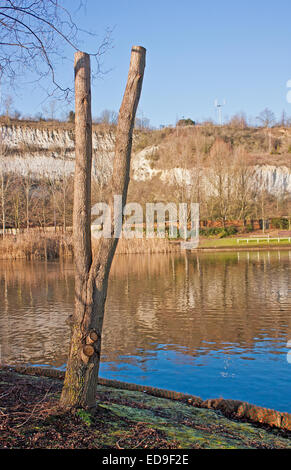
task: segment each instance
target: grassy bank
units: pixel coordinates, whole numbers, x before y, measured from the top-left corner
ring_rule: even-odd
[[[259,241],[258,243],[256,238],[251,239],[248,243],[245,241],[241,241],[240,240],[238,244],[239,237],[231,237],[227,238],[200,238],[199,249],[230,249],[234,250],[247,249],[251,250],[254,249],[268,249],[291,248],[291,243],[286,239],[278,242],[278,240],[270,240],[270,242],[264,241]]]
[[[164,449],[178,448],[193,449],[224,448],[228,449],[235,448],[291,448],[290,433],[256,426],[224,417],[219,411],[197,408],[186,403],[150,396],[144,393],[98,386],[97,399],[98,407],[94,417],[83,411],[78,411],[73,414],[61,413],[58,409],[58,401],[62,386],[62,381],[56,379],[19,374],[8,370],[0,370],[0,448],[101,448],[106,449],[157,448]]]

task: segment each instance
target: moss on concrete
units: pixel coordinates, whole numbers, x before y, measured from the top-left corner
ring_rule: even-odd
[[[62,381],[55,378],[41,377],[19,374],[14,371],[0,370],[0,448],[115,448],[119,449],[142,448],[181,448],[185,449],[198,448],[212,449],[291,448],[290,432],[255,425],[227,418],[218,410],[197,407],[183,402],[152,396],[142,392],[113,388],[102,385],[98,385],[96,413],[92,416],[82,409],[73,413],[63,412],[58,409],[58,403],[62,387]]]
[[[251,448],[291,448],[291,441],[287,434],[283,437],[280,432],[255,426],[249,423],[238,422],[225,417],[218,411],[198,408],[179,402],[150,396],[141,392],[135,392],[98,386],[98,392],[99,404],[121,418],[126,418],[136,423],[144,423],[149,427],[162,432],[168,441],[177,442],[181,448]]]

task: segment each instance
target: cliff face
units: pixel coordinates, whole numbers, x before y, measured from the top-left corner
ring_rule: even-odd
[[[196,169],[187,169],[176,167],[171,169],[161,170],[152,167],[152,163],[150,157],[157,148],[153,146],[145,149],[135,155],[132,164],[134,179],[138,181],[149,181],[155,176],[159,176],[162,181],[184,185],[190,185],[197,178]],[[271,194],[277,195],[285,193],[291,193],[291,170],[286,166],[265,165],[254,165],[254,183],[260,187],[263,188]],[[207,172],[203,171],[201,176],[204,186],[210,186],[208,179]]]
[[[37,147],[45,150],[58,147],[68,149],[74,149],[74,137],[72,131],[63,129],[45,129],[33,127],[12,125],[12,126],[7,125],[7,126],[1,125],[0,130],[3,144],[15,149],[19,149],[27,147]]]
[[[74,151],[74,134],[72,130],[62,129],[50,129],[25,126],[2,126],[0,128],[2,155],[4,154],[5,158],[0,159],[0,164],[4,167],[6,171],[11,171],[21,175],[25,175],[30,174],[36,177],[48,176],[52,178],[56,178],[73,173],[75,156]],[[93,174],[97,180],[101,179],[105,182],[110,178],[113,160],[114,140],[114,134],[109,131],[105,133],[93,131]]]
[[[0,125],[0,132],[1,139],[0,148],[0,166],[6,171],[11,171],[23,175],[30,173],[36,177],[48,176],[52,178],[56,178],[73,173],[74,169],[74,134],[72,129],[52,128],[40,128],[36,126],[10,125]],[[196,170],[179,168],[161,169],[153,165],[151,157],[159,146],[149,146],[133,155],[132,164],[132,178],[137,181],[150,181],[154,176],[158,176],[164,182],[190,185]],[[114,131],[93,130],[93,174],[97,181],[105,183],[109,180],[112,172],[114,149]],[[272,194],[291,193],[291,170],[286,166],[265,165],[255,165],[255,179],[257,183],[264,186],[266,190]],[[207,184],[207,177],[205,177],[205,184]]]
[[[285,166],[279,166],[277,167],[273,165],[263,165],[261,166],[256,166],[256,173],[258,180],[262,182],[267,191],[272,194],[276,194],[291,193],[291,172],[289,168]]]

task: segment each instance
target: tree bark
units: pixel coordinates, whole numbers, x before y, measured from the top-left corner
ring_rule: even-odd
[[[75,277],[75,299],[74,322],[69,356],[64,384],[60,401],[61,407],[66,408],[82,407],[89,409],[96,406],[96,395],[101,349],[101,339],[105,304],[107,293],[108,279],[121,228],[114,232],[114,223],[111,219],[112,237],[100,240],[98,251],[92,256],[90,216],[92,141],[90,74],[90,60],[87,54],[78,51],[75,55],[75,120],[76,160],[74,190],[74,210],[73,219],[74,241]],[[145,65],[145,55],[146,51],[143,47],[133,46],[132,51],[127,84],[119,114],[116,136],[114,164],[112,182],[111,214],[113,218],[113,207],[114,195],[122,195],[122,203],[116,214],[116,207],[114,217],[122,217],[123,208],[126,202],[128,186],[132,143],[132,136],[136,112],[141,92]]]
[[[2,234],[3,238],[5,237],[6,221],[6,214],[5,199],[4,180],[4,172],[1,177],[1,193],[2,211]]]

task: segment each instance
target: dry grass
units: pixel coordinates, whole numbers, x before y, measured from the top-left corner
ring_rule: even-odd
[[[188,168],[195,166],[196,160],[198,155],[200,164],[204,167],[209,165],[208,158],[212,147],[217,140],[223,141],[231,146],[233,150],[239,147],[244,148],[245,152],[249,155],[249,165],[257,164],[261,165],[266,164],[278,166],[283,165],[290,166],[291,158],[291,129],[278,127],[270,129],[266,134],[266,129],[258,127],[248,127],[242,128],[227,126],[216,126],[198,125],[175,128],[168,128],[161,131],[154,131],[142,132],[136,135],[136,139],[134,150],[139,151],[146,147],[155,146],[160,147],[153,153],[152,162],[152,167],[156,169],[168,169],[177,166],[181,166]]]
[[[16,235],[8,235],[3,239],[0,240],[0,259],[5,260],[28,259],[26,260],[41,259],[52,259],[69,257],[73,256],[72,234],[48,233],[35,230],[27,233]],[[117,248],[116,254],[140,254],[163,253],[167,253],[180,251],[180,244],[166,239],[144,239],[120,239]],[[93,244],[94,250],[98,248],[99,240],[94,240]]]
[[[55,234],[38,231],[37,231],[16,235],[6,235],[0,242],[0,259],[53,259],[63,257],[72,256],[72,246],[71,235]]]
[[[70,130],[74,132],[74,127],[75,127],[73,122],[53,120],[47,120],[19,119],[19,120],[11,118],[7,118],[6,116],[0,115],[0,125],[9,126],[17,126],[25,128],[37,129],[50,130]],[[115,128],[115,126],[108,124],[102,123],[98,124],[93,122],[93,131],[102,131],[107,132]]]
[[[145,239],[147,238],[139,239],[123,239],[121,238],[118,243],[117,247],[116,254],[144,254],[163,253],[167,253],[180,251],[180,242],[173,242],[167,239]],[[99,242],[98,240],[94,240],[93,245],[94,250],[97,250]]]
[[[160,169],[171,168],[177,165],[177,161],[181,160],[181,153],[185,154],[184,163],[191,167],[196,156],[200,154],[200,164],[207,157],[214,142],[218,139],[230,144],[234,149],[240,146],[251,155],[250,164],[290,165],[291,155],[291,128],[275,127],[266,132],[266,129],[259,127],[237,127],[229,125],[220,126],[201,124],[196,126],[176,127],[170,127],[157,130],[134,130],[133,152],[137,152],[147,147],[154,146],[159,146],[158,150],[153,156],[153,167]],[[69,131],[74,139],[74,123],[53,120],[41,121],[8,119],[4,116],[0,116],[0,124],[8,127],[17,126],[23,128],[46,130],[50,132]],[[115,125],[93,123],[93,131],[102,136],[115,132]],[[36,145],[29,148],[30,153],[46,151]],[[24,152],[21,148],[11,149],[11,153]],[[269,137],[271,142],[271,154],[269,144]],[[57,152],[61,149],[56,148],[52,150]]]
[[[117,248],[117,254],[135,254],[150,253],[167,253],[176,251],[180,251],[180,242],[173,242],[166,239],[148,239],[144,238],[142,239],[134,239],[130,240],[124,239],[120,239]]]

